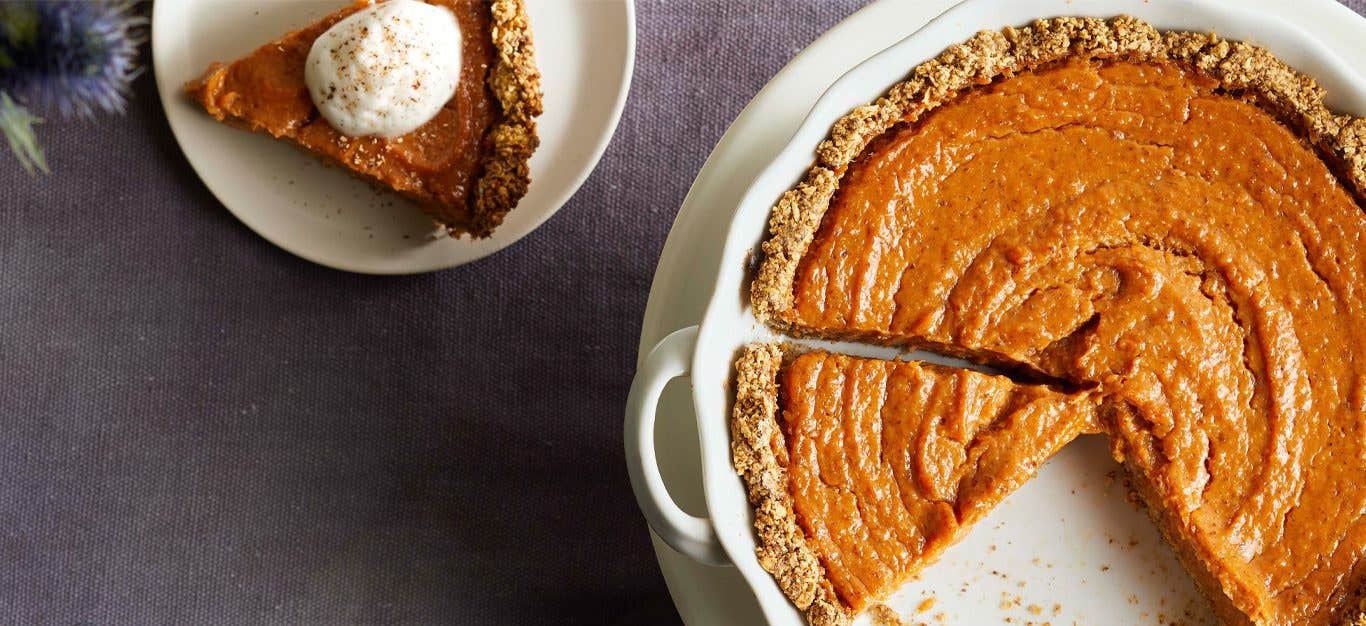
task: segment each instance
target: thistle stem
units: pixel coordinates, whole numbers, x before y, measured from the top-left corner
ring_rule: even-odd
[[[0,128],[8,142],[11,149],[20,163],[31,176],[35,174],[35,168],[46,174],[50,173],[44,154],[33,131],[33,125],[41,123],[42,119],[32,115],[25,107],[14,102],[6,91],[0,91]]]

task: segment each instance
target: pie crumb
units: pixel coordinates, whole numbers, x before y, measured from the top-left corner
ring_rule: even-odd
[[[875,604],[869,608],[869,612],[872,619],[873,626],[911,626],[911,624],[905,621],[891,608],[883,604]]]

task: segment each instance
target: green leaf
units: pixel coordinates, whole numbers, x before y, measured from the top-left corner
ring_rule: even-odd
[[[30,175],[35,175],[35,168],[46,174],[50,173],[42,150],[33,131],[33,124],[42,123],[42,119],[34,116],[25,108],[12,100],[7,92],[0,91],[0,128],[19,162]]]
[[[15,48],[21,48],[32,47],[36,43],[38,36],[39,15],[36,7],[31,5],[0,4],[0,35],[5,39]]]
[[[13,53],[26,49],[31,49],[36,44],[39,20],[36,7],[32,5],[7,3],[0,0],[0,69],[7,69],[14,66]]]

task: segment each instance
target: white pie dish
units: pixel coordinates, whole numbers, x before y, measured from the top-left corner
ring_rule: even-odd
[[[746,289],[745,260],[762,238],[771,203],[800,177],[810,163],[814,149],[838,117],[881,94],[916,65],[979,30],[1022,24],[1035,18],[1062,15],[1110,16],[1126,12],[1164,29],[1208,31],[1261,44],[1298,69],[1316,78],[1328,91],[1331,108],[1358,114],[1366,112],[1366,90],[1359,75],[1311,35],[1273,17],[1206,0],[1101,2],[1092,0],[967,0],[892,47],[851,70],[827,91],[780,154],[755,180],[739,205],[727,235],[715,288],[700,326],[679,331],[662,341],[645,360],[638,373],[627,409],[626,440],[628,464],[640,504],[655,531],[674,548],[701,561],[733,563],[750,585],[770,623],[800,625],[801,618],[753,556],[752,518],[742,485],[731,467],[728,427],[732,362],[739,346],[771,335],[754,320],[741,294]],[[692,518],[675,506],[665,490],[654,463],[653,404],[666,379],[690,372],[702,454],[703,483],[710,519]],[[1067,604],[1064,619],[1048,616],[1037,618],[1084,623],[1135,623],[1155,621],[1155,614],[1143,617],[1144,603],[1126,603],[1122,593],[1117,608],[1108,590],[1083,594],[1064,589],[1058,599]],[[1183,600],[1195,594],[1183,574],[1153,576],[1149,591],[1177,593]],[[988,607],[948,607],[960,623],[995,623]],[[919,596],[901,594],[890,604],[904,614],[912,614]],[[1006,506],[1029,508],[1031,504],[1013,499]],[[1164,567],[1175,567],[1170,558],[1157,562]],[[864,347],[860,352],[891,354]],[[923,581],[914,584],[922,589],[934,586]],[[1129,589],[1141,596],[1146,589]],[[1208,619],[1203,614],[1186,620]]]

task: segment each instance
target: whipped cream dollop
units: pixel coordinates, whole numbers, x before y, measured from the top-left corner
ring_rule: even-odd
[[[460,79],[462,33],[451,10],[414,0],[388,0],[360,10],[333,25],[315,41],[306,60],[305,81],[312,99],[322,116],[336,129],[347,136],[397,137],[412,131],[431,120],[452,97]]]

